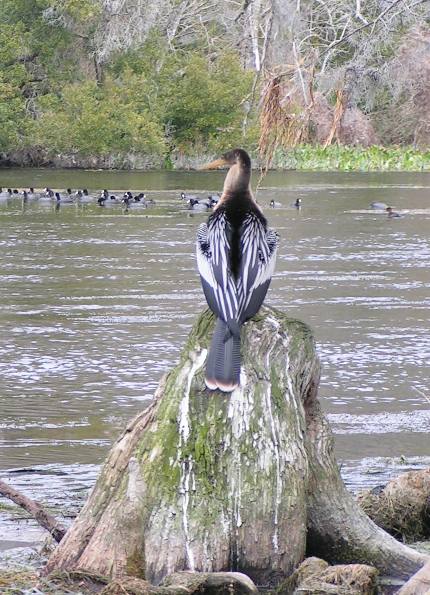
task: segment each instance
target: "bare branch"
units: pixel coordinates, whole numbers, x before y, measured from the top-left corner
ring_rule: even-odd
[[[361,31],[369,27],[372,27],[372,33],[377,23],[378,23],[382,20],[383,16],[389,12],[393,8],[401,2],[405,0],[395,0],[394,2],[378,15],[378,17],[372,21],[365,24],[355,29],[347,34],[343,36],[343,38],[338,40],[333,44],[332,44],[331,48],[328,48],[321,53],[320,57],[324,55],[329,49],[332,49],[341,43],[342,43],[351,37],[355,35]]]
[[[50,514],[37,502],[30,499],[10,486],[4,481],[0,480],[0,494],[11,500],[24,509],[45,529],[49,531],[54,539],[58,542],[63,538],[67,530]]]

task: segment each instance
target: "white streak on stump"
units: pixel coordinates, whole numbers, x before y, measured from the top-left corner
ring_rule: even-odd
[[[178,451],[178,459],[180,463],[180,485],[179,489],[182,500],[182,524],[185,540],[185,544],[188,567],[189,570],[194,571],[195,567],[194,555],[190,544],[189,525],[188,515],[190,500],[190,489],[195,488],[195,478],[193,472],[193,461],[192,457],[188,457],[182,460],[182,446],[188,441],[190,434],[189,402],[191,386],[195,375],[202,366],[206,360],[207,350],[204,349],[194,357],[188,375],[183,397],[179,407],[179,431],[180,439]]]

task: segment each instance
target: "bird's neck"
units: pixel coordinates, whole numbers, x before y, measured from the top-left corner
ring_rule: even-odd
[[[255,201],[250,187],[251,169],[242,163],[235,163],[229,170],[224,182],[223,192],[219,202],[216,206],[215,210],[220,207],[233,207],[233,202],[236,209],[242,204],[242,209],[248,210],[250,203],[258,209],[257,203]]]
[[[227,194],[231,195],[248,191],[251,193],[250,187],[251,169],[243,164],[241,163],[235,163],[229,170],[224,182],[223,194]]]

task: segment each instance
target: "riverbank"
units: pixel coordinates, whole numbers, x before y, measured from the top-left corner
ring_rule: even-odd
[[[360,171],[369,172],[408,171],[415,172],[430,171],[430,147],[426,152],[412,147],[387,147],[373,146],[368,148],[331,145],[327,147],[304,145],[289,149],[279,149],[274,154],[270,169],[284,171],[290,170],[313,171]],[[44,167],[57,169],[122,170],[190,170],[197,169],[215,157],[210,153],[174,152],[165,156],[137,153],[113,153],[108,155],[52,154],[48,151],[39,148],[19,150],[0,154],[0,168],[15,167]],[[253,164],[255,169],[259,169],[262,164],[254,150],[253,155]]]

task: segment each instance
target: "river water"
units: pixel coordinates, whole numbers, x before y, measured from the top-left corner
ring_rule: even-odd
[[[7,187],[100,188],[145,191],[157,204],[147,209],[131,209],[127,214],[118,206],[102,209],[95,204],[63,205],[57,211],[51,203],[30,202],[25,204],[18,198],[0,201],[0,468],[2,477],[22,491],[72,515],[96,477],[99,466],[125,422],[149,403],[162,374],[174,365],[195,318],[205,305],[196,269],[193,245],[197,226],[208,215],[189,212],[179,198],[181,189],[202,196],[222,189],[223,172],[97,172],[18,169],[0,171],[0,185]],[[314,330],[322,365],[320,396],[335,433],[337,455],[346,482],[352,490],[380,483],[403,470],[430,465],[430,333],[430,173],[270,173],[263,181],[256,197],[281,237],[277,268],[266,302],[309,324]],[[41,533],[30,520],[17,527],[0,500],[0,549],[6,550],[38,542]],[[395,206],[403,216],[389,219],[384,211],[370,211],[369,204],[376,200]],[[268,209],[271,198],[282,205],[278,208]],[[303,207],[298,211],[292,204],[301,197]]]

